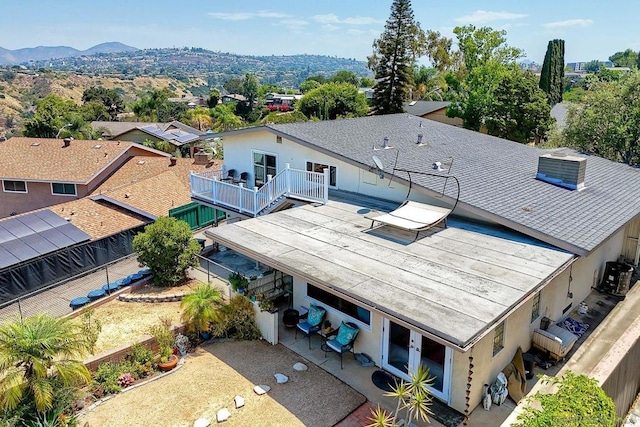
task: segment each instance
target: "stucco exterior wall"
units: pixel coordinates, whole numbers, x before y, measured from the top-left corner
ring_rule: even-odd
[[[45,207],[67,202],[87,196],[88,190],[86,185],[76,185],[77,196],[52,194],[51,182],[27,182],[27,193],[4,192],[0,187],[0,218],[9,216],[13,213],[20,214]]]
[[[148,140],[156,142],[162,140],[138,129],[134,129],[117,136],[117,140],[133,142],[141,144],[146,140]]]
[[[439,110],[424,115],[421,117],[428,119],[455,126],[459,127],[463,127],[463,122],[461,118],[453,118],[446,116],[446,108]]]

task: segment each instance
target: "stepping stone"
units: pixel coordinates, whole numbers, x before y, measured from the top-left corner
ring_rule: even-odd
[[[243,407],[245,403],[245,399],[240,396],[235,396],[234,400],[236,409]]]
[[[201,417],[195,421],[193,427],[206,427],[210,426],[211,422],[211,420],[207,418],[203,417]]]
[[[262,395],[267,393],[271,389],[270,386],[266,385],[258,385],[254,387],[254,392],[259,395]]]
[[[289,378],[285,375],[280,373],[275,373],[274,376],[278,384],[283,384],[287,382]]]
[[[308,370],[308,366],[302,363],[298,362],[293,365],[293,369],[296,371],[306,371]]]
[[[216,417],[218,423],[228,420],[228,419],[231,415],[230,411],[226,408],[222,408],[224,409],[221,409],[217,412]]]

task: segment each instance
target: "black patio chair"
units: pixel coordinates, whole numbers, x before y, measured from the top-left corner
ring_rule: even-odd
[[[238,179],[234,179],[234,183],[246,183],[248,178],[248,172],[242,172],[239,177],[236,178]]]
[[[295,336],[296,340],[298,331],[300,331],[308,337],[309,341],[309,349],[311,349],[311,335],[319,331],[326,312],[324,308],[311,304],[309,310],[307,317],[307,320],[299,323],[295,326],[297,327]]]
[[[234,182],[234,181],[236,178],[236,170],[234,169],[230,169],[227,171],[227,175],[226,177],[221,179],[221,181],[228,182]]]
[[[331,350],[340,354],[341,369],[343,369],[342,357],[343,353],[352,351],[354,347],[354,343],[359,331],[359,327],[351,322],[342,322],[339,329],[336,337],[326,342],[325,347],[325,358],[327,354],[327,351]],[[354,359],[355,357],[355,351],[354,353]]]

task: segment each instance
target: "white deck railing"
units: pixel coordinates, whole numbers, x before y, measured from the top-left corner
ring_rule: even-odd
[[[219,180],[219,175],[211,172],[201,173],[191,172],[191,196],[213,204],[238,210],[239,212],[255,216],[281,197],[294,198],[314,202],[326,203],[328,199],[329,169],[325,169],[322,173],[291,169],[287,163],[286,168],[273,177],[269,176],[267,182],[260,188],[248,189],[242,184],[229,183]]]

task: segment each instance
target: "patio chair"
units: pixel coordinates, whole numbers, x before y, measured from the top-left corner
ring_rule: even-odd
[[[242,172],[239,177],[235,178],[234,178],[233,182],[236,183],[246,183],[248,178],[248,172]]]
[[[327,354],[327,351],[331,350],[340,354],[341,369],[343,369],[343,364],[342,357],[343,353],[352,351],[355,359],[354,343],[359,331],[359,327],[351,322],[342,322],[340,326],[336,337],[326,342],[325,351],[325,358]]]
[[[296,325],[296,332],[295,337],[297,340],[297,334],[299,330],[308,337],[309,341],[309,349],[311,349],[311,335],[316,333],[320,330],[322,322],[327,311],[324,308],[311,304],[308,313],[306,321],[301,322]]]
[[[234,182],[234,181],[236,178],[236,170],[234,169],[229,169],[227,172],[227,176],[221,179],[221,181],[228,182]]]

